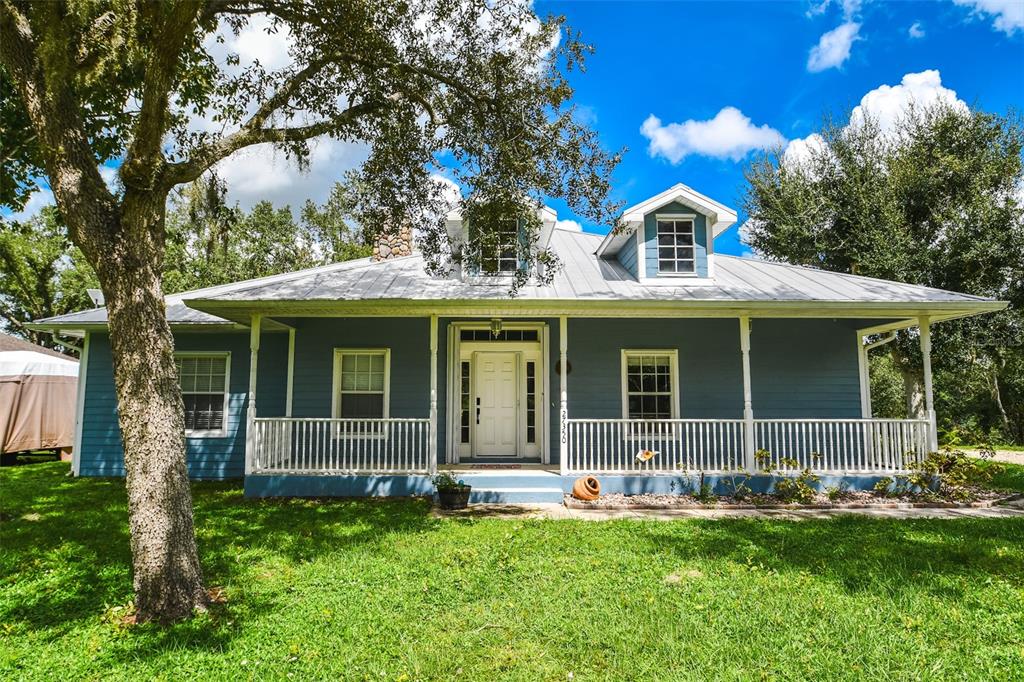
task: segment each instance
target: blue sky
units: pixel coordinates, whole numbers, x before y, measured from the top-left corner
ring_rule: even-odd
[[[738,210],[744,186],[743,167],[757,152],[757,145],[783,138],[787,141],[806,137],[816,129],[824,112],[844,113],[857,106],[865,95],[884,86],[901,86],[906,75],[935,71],[898,88],[878,91],[870,99],[873,113],[888,113],[908,98],[952,97],[993,112],[1024,111],[1024,1],[979,0],[979,5],[1007,11],[993,14],[951,2],[854,2],[821,4],[796,2],[537,2],[538,14],[562,14],[597,51],[587,62],[587,73],[573,77],[577,103],[586,109],[607,148],[629,147],[616,173],[615,194],[628,203],[636,203],[680,181]],[[653,156],[641,127],[653,114],[671,143]],[[745,129],[723,118],[717,126],[692,125],[673,131],[668,125],[712,121],[725,107],[734,107],[751,121]],[[717,239],[715,248],[724,253],[743,253],[736,226]],[[840,31],[809,59],[825,33],[856,26],[852,42]],[[554,202],[560,218],[572,218],[564,205]],[[740,138],[749,138],[744,146],[729,143]],[[584,229],[603,232],[598,226],[584,225]],[[844,42],[850,43],[844,60]],[[717,147],[713,138],[725,138]]]
[[[738,210],[744,188],[743,168],[760,150],[781,144],[796,155],[810,143],[825,111],[840,114],[859,108],[890,121],[911,101],[943,99],[996,112],[1024,111],[1024,0],[945,0],[885,3],[878,0],[819,0],[815,2],[534,2],[538,15],[564,14],[569,25],[597,50],[588,60],[586,73],[573,73],[576,101],[608,149],[629,148],[615,174],[614,197],[632,205],[680,181]],[[367,145],[323,139],[313,144],[309,173],[300,173],[278,152],[266,145],[234,154],[216,169],[229,187],[229,198],[248,208],[263,199],[298,210],[307,198],[323,203],[337,178],[366,159]],[[271,70],[289,66],[289,38],[257,18],[237,36],[225,32],[223,44],[210,40],[210,51],[220,58],[236,53],[244,65],[255,59]],[[738,254],[746,252],[737,235],[740,222],[715,241],[719,252]],[[26,218],[53,200],[45,186],[14,219]],[[551,201],[564,225],[579,227],[579,221],[562,202]],[[115,162],[102,170],[109,183],[116,183]],[[583,224],[582,229],[604,233],[608,227]],[[198,129],[218,124],[196,119]]]

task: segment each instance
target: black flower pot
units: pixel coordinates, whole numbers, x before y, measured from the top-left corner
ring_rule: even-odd
[[[456,488],[439,489],[437,492],[440,507],[447,510],[464,509],[468,506],[471,489],[469,485]]]

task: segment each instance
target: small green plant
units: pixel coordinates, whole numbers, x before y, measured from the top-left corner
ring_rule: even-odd
[[[883,477],[877,481],[873,487],[873,491],[876,496],[883,497],[889,497],[893,495],[893,489],[895,481],[892,477]]]
[[[457,480],[448,472],[440,472],[432,477],[431,481],[438,491],[460,491],[468,487],[464,482]]]
[[[795,476],[779,475],[772,462],[772,456],[769,451],[761,449],[755,452],[755,459],[762,472],[773,477],[772,493],[783,503],[792,503],[809,504],[815,500],[817,493],[816,489],[812,484],[820,482],[820,477],[813,473],[810,467],[805,467]],[[799,461],[792,457],[784,456],[778,458],[779,465],[788,469],[798,469],[800,465]],[[812,452],[811,457],[816,460],[820,455]]]
[[[751,496],[753,492],[751,488],[747,483],[751,477],[748,474],[734,471],[731,475],[723,478],[723,483],[729,492],[730,496],[737,501],[742,501],[747,499]]]
[[[773,473],[774,469],[772,462],[772,455],[767,449],[756,449],[754,456],[755,462],[758,468],[764,473],[769,474]]]
[[[713,492],[713,487],[705,481],[705,474],[701,471],[699,478],[699,486],[694,493],[694,498],[703,504],[713,504],[717,499]]]
[[[847,481],[843,480],[838,485],[826,487],[826,495],[830,502],[838,502],[847,498],[850,494],[850,485]]]
[[[976,489],[990,483],[993,476],[1002,473],[1003,466],[989,461],[995,456],[994,449],[987,445],[982,445],[979,449],[979,455],[975,457],[969,456],[965,452],[947,447],[942,450],[929,453],[921,460],[911,466],[911,472],[907,477],[907,482],[911,490],[923,492],[931,492],[939,497],[961,501],[966,501],[974,498]]]
[[[780,477],[775,481],[773,492],[783,503],[793,503],[808,504],[814,502],[817,492],[811,484],[820,481],[820,477],[813,473],[808,467],[794,477]]]

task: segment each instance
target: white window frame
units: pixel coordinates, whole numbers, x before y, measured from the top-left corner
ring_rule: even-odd
[[[512,237],[512,242],[507,244],[498,243],[492,246],[497,250],[494,260],[497,268],[494,272],[486,271],[483,266],[484,259],[483,244],[478,245],[479,276],[492,278],[499,277],[513,278],[521,266],[519,251],[520,231],[519,221],[514,218],[500,218],[499,223],[511,222],[510,233]],[[514,267],[510,270],[501,270],[501,264],[510,260],[514,260]],[[502,252],[510,247],[513,251],[512,259],[502,257]],[[494,234],[498,235],[502,232],[500,228],[495,230]]]
[[[669,420],[646,420],[650,421],[663,421],[676,420],[680,418],[679,395],[678,349],[621,349],[621,395],[622,419],[630,421],[628,401],[629,397],[628,382],[628,361],[630,357],[639,356],[664,355],[669,357],[670,365],[671,395],[670,400],[671,415]]]
[[[390,348],[335,348],[333,357],[332,402],[331,414],[333,419],[341,419],[341,391],[342,357],[346,355],[384,355],[384,378],[383,401],[383,413],[381,419],[390,419],[390,368],[391,352]],[[362,392],[377,394],[377,391]]]
[[[696,226],[696,214],[655,214],[654,244],[658,277],[675,277],[679,278],[698,277],[697,267],[698,261],[697,255]],[[660,268],[660,250],[661,246],[659,241],[658,222],[690,222],[692,243],[690,247],[693,251],[692,261],[693,270],[689,272],[662,272]],[[674,261],[677,267],[681,261],[677,257]],[[680,248],[678,244],[671,248]]]
[[[223,438],[228,436],[230,385],[231,355],[230,351],[183,351],[174,353],[175,359],[210,357],[225,357],[225,370],[223,396],[223,411],[222,428],[218,430],[207,429],[203,430],[185,429],[186,438]],[[181,379],[180,374],[178,378],[179,388],[181,387]],[[199,394],[201,392],[189,391],[188,394]],[[204,395],[212,393],[202,392]],[[187,392],[182,391],[182,396]]]

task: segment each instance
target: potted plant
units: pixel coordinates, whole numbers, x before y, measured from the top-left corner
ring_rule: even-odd
[[[432,480],[438,494],[439,505],[443,509],[465,509],[469,501],[471,486],[455,479],[450,473],[443,472],[434,476]]]

